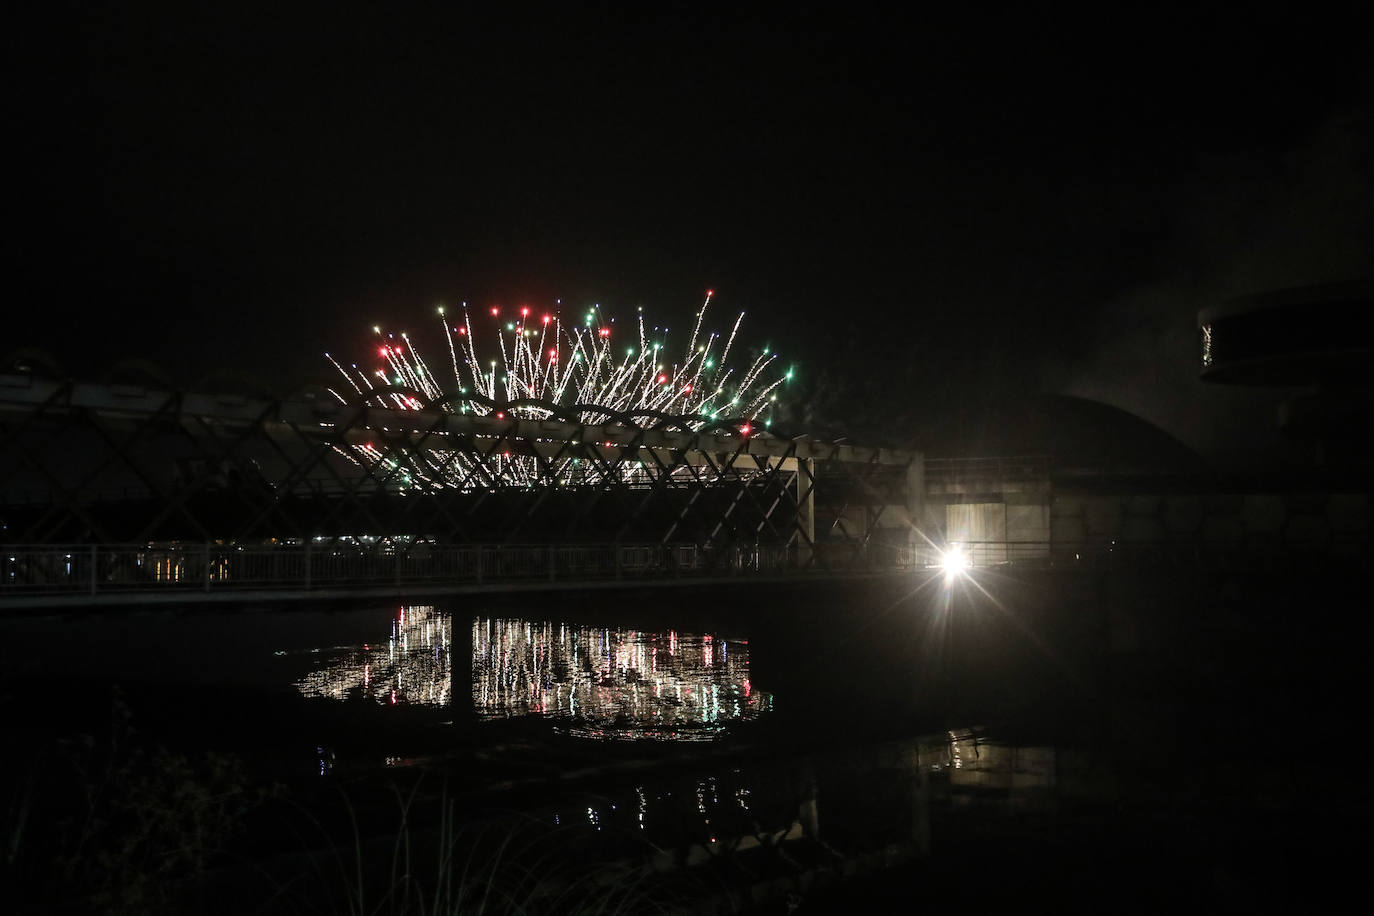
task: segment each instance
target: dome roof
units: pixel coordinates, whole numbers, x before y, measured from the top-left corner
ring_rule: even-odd
[[[1206,472],[1209,466],[1197,453],[1164,430],[1134,414],[1100,401],[1054,394],[1030,396],[983,409],[963,410],[929,426],[921,444],[928,457],[950,458],[1048,455],[1056,467],[1119,473],[1193,474]]]

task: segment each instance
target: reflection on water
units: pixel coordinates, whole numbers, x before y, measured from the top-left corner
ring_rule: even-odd
[[[474,703],[479,716],[497,718],[534,714],[557,718],[571,733],[599,737],[708,740],[719,735],[728,724],[748,720],[771,708],[772,696],[753,689],[749,677],[748,641],[726,639],[708,634],[615,630],[513,619],[477,619],[473,632]]]
[[[642,837],[683,863],[793,842],[822,842],[829,853],[857,854],[879,848],[894,850],[904,843],[928,850],[930,818],[936,813],[971,808],[1013,817],[1054,808],[1064,798],[1107,797],[1074,760],[1053,746],[1031,746],[994,740],[978,729],[963,729],[917,739],[857,747],[835,747],[805,757],[755,761],[749,765],[650,782],[626,782],[619,788],[565,801],[545,815],[552,825]]]
[[[948,742],[923,744],[919,752],[921,765],[933,770],[946,772],[951,786],[958,787],[1000,789],[1045,789],[1054,787],[1056,778],[1056,748],[1049,746],[1029,746],[990,741],[974,729],[948,731]]]
[[[340,700],[361,697],[392,705],[407,704],[447,706],[451,698],[450,664],[451,624],[450,615],[431,606],[413,606],[400,608],[393,618],[389,635],[383,640],[358,646],[342,647],[322,652],[322,666],[296,682],[295,686],[307,697],[324,697]]]
[[[752,688],[747,641],[714,635],[597,628],[544,621],[478,618],[471,625],[473,710],[481,720],[534,715],[550,718],[569,733],[594,737],[708,740],[719,736],[729,725],[749,720],[772,707],[772,695]],[[447,706],[451,700],[452,619],[448,613],[429,605],[398,609],[384,641],[320,651],[320,666],[294,684],[305,696],[337,699],[362,698],[389,705]]]

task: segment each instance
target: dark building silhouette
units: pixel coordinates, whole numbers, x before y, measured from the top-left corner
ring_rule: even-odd
[[[1277,421],[1287,448],[1285,459],[1288,472],[1343,476],[1368,474],[1374,442],[1374,369],[1374,280],[1317,285],[1252,294],[1205,310],[1199,314],[1200,376],[1205,383],[1259,386],[1294,389],[1281,405]]]

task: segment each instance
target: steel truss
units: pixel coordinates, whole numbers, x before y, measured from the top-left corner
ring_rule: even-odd
[[[566,419],[550,404],[538,420],[519,404],[481,416],[432,408],[409,410],[340,402],[323,388],[283,400],[49,379],[25,375],[0,375],[0,498],[4,541],[14,544],[143,543],[373,543],[391,550],[417,544],[647,543],[695,545],[704,551],[762,545],[793,549],[801,565],[848,563],[881,547],[900,552],[911,545],[908,530],[883,527],[882,518],[896,506],[915,520],[922,494],[920,453],[791,439],[723,426],[693,432],[685,418],[611,418],[599,424]],[[502,461],[533,471],[517,479],[502,474]]]

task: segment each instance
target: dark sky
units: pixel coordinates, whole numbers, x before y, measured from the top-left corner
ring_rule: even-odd
[[[881,414],[915,431],[944,404],[1043,390],[1098,397],[1144,415],[1194,444],[1216,431],[1215,415],[1270,408],[1254,396],[1194,391],[1194,318],[1199,307],[1255,289],[1343,278],[1371,269],[1371,42],[1350,5],[1180,10],[1102,4],[1095,18],[1053,9],[872,15],[739,4],[584,6],[555,16],[533,6],[482,19],[453,4],[402,16],[386,6],[220,5],[205,11],[82,3],[14,23],[7,51],[13,65],[11,297],[2,349],[42,347],[74,375],[98,379],[123,358],[147,358],[187,385],[212,372],[246,372],[274,391],[328,375],[322,351],[363,357],[373,323],[414,331],[429,325],[435,303],[598,303],[628,318],[640,304],[659,322],[686,324],[706,288],[717,289],[716,324],[746,309],[745,336],[795,356],[810,383],[796,421],[830,423],[848,410],[869,425]]]

